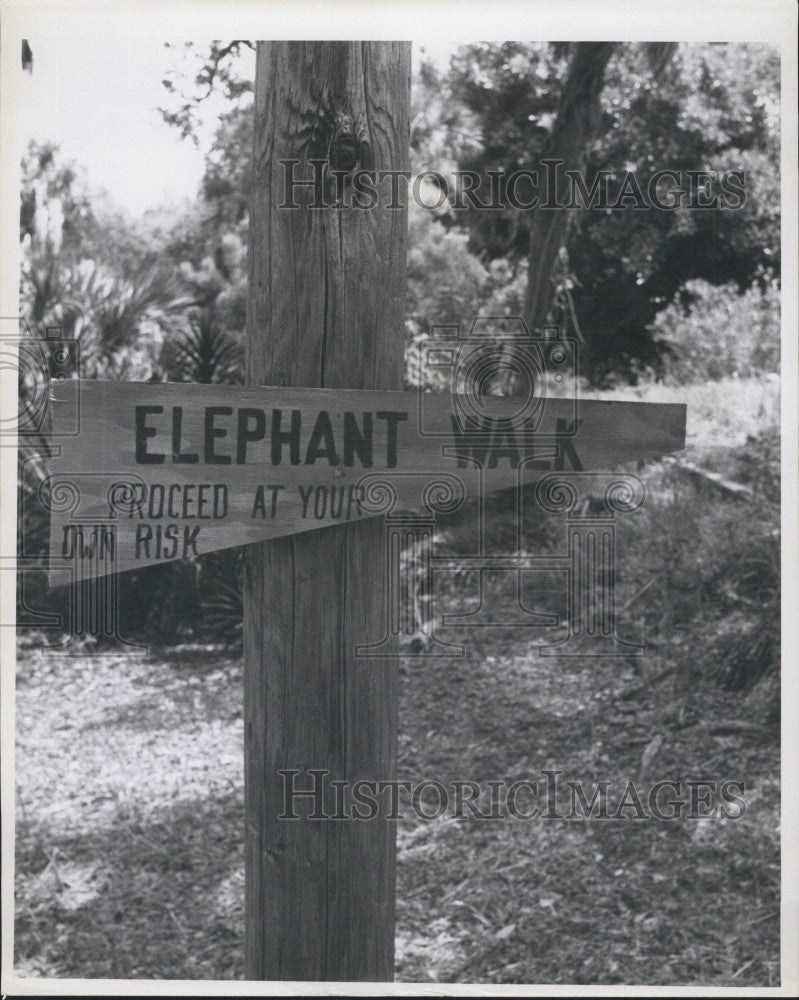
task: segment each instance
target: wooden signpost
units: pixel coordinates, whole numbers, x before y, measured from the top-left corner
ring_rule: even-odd
[[[298,176],[309,176],[311,159],[320,157],[345,173],[361,165],[375,171],[408,171],[410,43],[272,42],[258,45],[249,264],[248,387],[66,382],[53,389],[53,419],[59,447],[43,499],[51,509],[51,579],[78,563],[83,577],[95,577],[249,543],[245,577],[246,976],[251,980],[392,980],[394,960],[395,825],[383,814],[366,823],[285,819],[281,769],[325,772],[329,783],[395,780],[397,747],[397,658],[356,655],[356,649],[381,635],[386,608],[383,528],[372,496],[388,483],[400,508],[418,506],[426,477],[450,476],[466,494],[517,485],[522,467],[527,481],[553,470],[582,472],[680,448],[684,443],[685,407],[543,398],[518,420],[519,400],[492,396],[479,401],[475,418],[469,397],[403,392],[406,211],[382,200],[367,211],[313,208],[314,191],[299,191],[295,205],[286,203],[282,162],[293,161]]]
[[[681,405],[546,398],[527,420],[514,418],[521,407],[518,398],[488,397],[481,400],[482,421],[470,413],[470,399],[451,395],[370,390],[208,386],[161,383],[143,384],[72,380],[58,384],[51,390],[54,427],[61,451],[52,461],[46,496],[52,511],[50,563],[53,580],[79,562],[84,578],[200,555],[220,549],[367,519],[382,511],[372,498],[381,484],[395,492],[394,509],[421,507],[425,483],[448,475],[467,497],[531,481],[551,470],[575,471],[612,468],[623,462],[666,453],[683,446],[686,409]]]

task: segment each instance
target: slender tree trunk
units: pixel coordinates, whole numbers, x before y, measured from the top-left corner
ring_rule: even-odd
[[[296,787],[309,788],[309,770],[327,771],[326,780],[377,781],[395,778],[397,726],[397,662],[355,658],[354,644],[372,642],[383,633],[383,528],[379,517],[368,521],[308,532],[250,547],[245,590],[246,973],[249,979],[392,980],[394,957],[395,827],[382,813],[372,821],[279,820],[285,808],[283,769],[297,769]],[[401,389],[403,377],[405,274],[407,215],[383,197],[374,209],[312,209],[313,190],[296,188],[287,200],[283,160],[295,160],[294,178],[312,177],[311,157],[328,158],[339,170],[360,166],[393,171],[409,169],[410,42],[261,42],[257,53],[253,187],[250,222],[248,337],[248,382],[292,386]],[[295,812],[307,816],[309,803],[296,801]]]
[[[586,146],[596,133],[600,118],[600,96],[604,85],[605,69],[618,43],[576,43],[565,82],[555,123],[541,160],[561,161],[558,167],[558,183],[546,189],[541,179],[549,167],[542,163],[539,168],[541,188],[539,194],[542,204],[562,204],[566,196],[566,170],[580,170],[584,168]],[[524,315],[531,329],[539,328],[546,323],[553,296],[551,277],[556,257],[566,238],[569,216],[569,210],[556,207],[548,208],[539,206],[530,213],[530,247]]]

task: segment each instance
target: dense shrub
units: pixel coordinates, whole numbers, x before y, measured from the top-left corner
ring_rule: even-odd
[[[766,679],[779,704],[779,686],[772,683],[780,668],[780,513],[779,432],[776,425],[750,437],[742,448],[724,458],[725,474],[753,491],[748,499],[733,499],[710,488],[699,493],[678,466],[650,481],[648,501],[639,518],[626,523],[619,535],[620,574],[633,592],[649,584],[649,598],[641,604],[636,627],[671,659],[684,683],[711,678],[730,691],[747,691]],[[771,700],[762,710],[772,722],[775,706]]]
[[[473,319],[481,313],[489,281],[488,271],[469,250],[467,236],[449,230],[430,212],[412,203],[409,207],[409,247],[407,268],[406,353],[406,384],[410,386],[437,386],[436,374],[424,366],[424,345],[434,325],[464,325],[467,331]]]
[[[734,284],[714,285],[698,279],[686,283],[669,306],[659,312],[649,329],[657,339],[664,340],[673,354],[665,362],[666,370],[673,379],[682,384],[733,377],[745,378],[779,370],[780,342],[779,287],[774,280],[754,284],[740,295]]]

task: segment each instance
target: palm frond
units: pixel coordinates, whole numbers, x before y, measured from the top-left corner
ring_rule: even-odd
[[[240,344],[234,335],[222,328],[217,321],[211,308],[207,308],[194,313],[190,318],[189,328],[180,336],[175,345],[176,355],[173,365],[173,374],[181,380],[206,384],[225,384],[242,382],[243,373],[243,352]]]

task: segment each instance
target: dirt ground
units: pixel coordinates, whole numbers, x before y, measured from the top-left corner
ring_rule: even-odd
[[[746,815],[739,820],[541,820],[419,819],[410,809],[398,823],[397,980],[430,982],[693,983],[774,985],[778,982],[779,872],[779,749],[773,742],[751,734],[713,735],[668,686],[646,687],[628,666],[546,662],[524,655],[517,634],[493,638],[462,661],[410,662],[403,669],[400,776],[415,782],[535,778],[545,768],[563,770],[565,780],[636,780],[717,778],[745,780]],[[21,655],[18,686],[17,960],[21,973],[64,977],[223,978],[242,976],[243,827],[241,666],[218,650],[188,646],[145,658],[48,658],[35,651]],[[644,754],[658,732],[663,736],[646,765]]]

